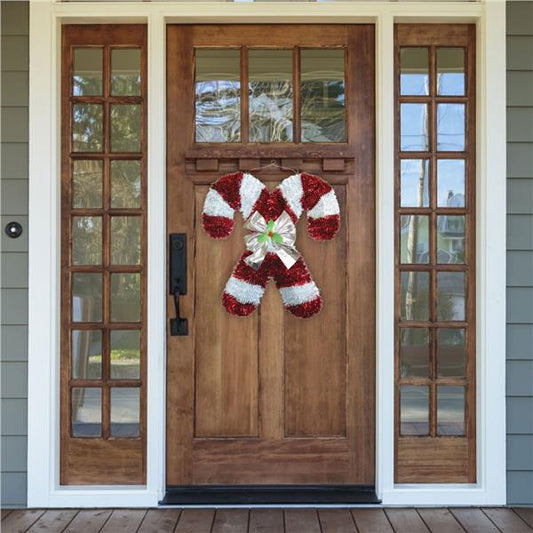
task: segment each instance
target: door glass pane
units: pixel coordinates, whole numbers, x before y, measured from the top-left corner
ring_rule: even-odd
[[[72,94],[75,96],[102,95],[103,53],[103,48],[80,47],[74,49],[73,83]]]
[[[414,160],[401,159],[401,207],[429,207],[429,160],[425,159],[412,159]]]
[[[111,152],[141,152],[141,106],[136,104],[116,104],[110,106],[111,112]]]
[[[111,181],[111,208],[137,208],[141,206],[141,162],[136,160],[132,161],[124,160],[113,160],[111,163],[110,175]]]
[[[102,332],[99,330],[72,330],[72,379],[102,379]]]
[[[437,262],[441,264],[451,264],[449,263],[461,264],[465,264],[465,215],[460,215],[456,216],[444,215],[442,216],[437,216]]]
[[[72,322],[102,322],[102,274],[98,273],[72,273]]]
[[[429,263],[429,216],[411,215],[401,215],[400,232],[401,258],[401,263]]]
[[[429,328],[402,328],[400,331],[400,345],[401,377],[429,377],[429,353],[430,349],[429,336]]]
[[[114,95],[141,95],[141,77],[140,72],[141,50],[137,48],[121,48],[119,49],[112,49],[111,54],[111,93]]]
[[[303,142],[346,142],[345,93],[345,74],[344,69],[345,53],[344,49],[302,49],[300,53],[301,63],[301,137]]]
[[[447,104],[437,104],[437,151],[464,151],[465,147],[465,104]]]
[[[100,104],[73,104],[72,127],[72,149],[76,152],[101,152],[103,149],[103,106]]]
[[[401,151],[427,151],[429,147],[428,112],[428,104],[410,104],[402,103],[400,109],[400,120],[401,124],[400,141],[400,147]]]
[[[83,217],[78,217],[74,216],[72,219],[72,263],[75,265],[99,265],[102,261],[102,218],[89,216]]]
[[[240,142],[240,49],[196,49],[195,54],[196,63],[195,82],[195,108],[196,112],[195,123],[195,136],[196,142]]]
[[[437,330],[437,371],[438,377],[463,377],[465,373],[466,345],[465,334],[465,329],[460,329],[442,328]]]
[[[140,274],[134,273],[111,274],[111,322],[140,322]]]
[[[293,115],[292,54],[292,50],[268,50],[254,49],[249,51],[249,142],[285,142],[292,141],[293,131],[292,119]]]
[[[465,274],[462,272],[437,272],[437,314],[438,320],[447,321],[461,321],[465,320]]]
[[[73,387],[71,395],[71,432],[73,437],[100,437],[102,433],[102,395],[101,388],[95,387]]]
[[[429,391],[427,386],[400,386],[400,409],[401,435],[411,436],[422,435],[427,435],[429,432]]]
[[[110,375],[111,379],[140,379],[140,342],[141,338],[140,331],[136,330],[112,330],[110,334]]]
[[[442,159],[437,161],[437,203],[438,207],[455,207],[460,208],[465,206],[465,160],[459,159]]]
[[[465,389],[461,386],[437,386],[437,435],[465,435]]]
[[[429,272],[414,272],[410,271],[401,273],[401,295],[400,308],[402,320],[429,320]]]
[[[437,48],[437,95],[465,95],[465,56],[463,48]]]
[[[113,437],[135,437],[139,436],[140,414],[140,388],[113,387],[111,390],[111,425],[110,432]]]
[[[111,264],[118,265],[133,265],[140,264],[141,260],[141,228],[142,218],[139,216],[119,216],[111,218]]]
[[[405,47],[400,49],[400,95],[429,95],[429,56],[427,48],[417,48]]]
[[[72,197],[72,208],[102,208],[102,182],[103,168],[102,161],[90,160],[75,160],[73,164]]]

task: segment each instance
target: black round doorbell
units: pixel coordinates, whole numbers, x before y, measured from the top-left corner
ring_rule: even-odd
[[[23,230],[21,224],[15,221],[12,221],[7,223],[5,227],[5,234],[12,238],[17,238],[22,234]]]

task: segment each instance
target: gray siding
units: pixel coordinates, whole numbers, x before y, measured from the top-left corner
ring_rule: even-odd
[[[507,272],[507,458],[508,504],[533,504],[533,498],[533,1],[516,1],[507,3],[507,142],[507,211],[508,215]]]
[[[28,29],[29,15],[27,2],[1,2],[1,132],[1,216],[0,220],[2,232],[1,251],[1,368],[1,467],[1,504],[13,507],[26,505],[27,437],[27,277],[28,268],[27,227],[28,203]],[[17,239],[10,239],[3,233],[5,223],[12,220],[18,221],[23,225],[24,233]]]

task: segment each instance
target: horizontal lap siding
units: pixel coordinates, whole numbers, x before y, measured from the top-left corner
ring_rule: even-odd
[[[507,270],[507,454],[508,504],[533,504],[533,498],[533,2],[516,1],[507,3],[507,147],[507,211],[508,215]]]
[[[28,201],[28,30],[29,15],[28,2],[2,2],[1,9],[1,176],[1,280],[1,385],[1,502],[3,506],[26,506],[27,468],[27,333],[28,241],[27,237]],[[9,239],[2,230],[8,221],[19,221],[25,232],[17,239]]]

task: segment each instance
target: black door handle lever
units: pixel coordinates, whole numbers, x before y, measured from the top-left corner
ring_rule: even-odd
[[[187,294],[187,249],[186,234],[171,234],[169,241],[170,254],[169,267],[169,293],[174,297],[175,317],[170,319],[170,336],[184,336],[188,335],[188,319],[180,317],[179,296]]]
[[[180,294],[178,287],[176,286],[173,293],[175,310],[175,318],[170,319],[170,328],[171,336],[184,336],[188,335],[188,320],[180,316],[179,302],[179,298]]]

